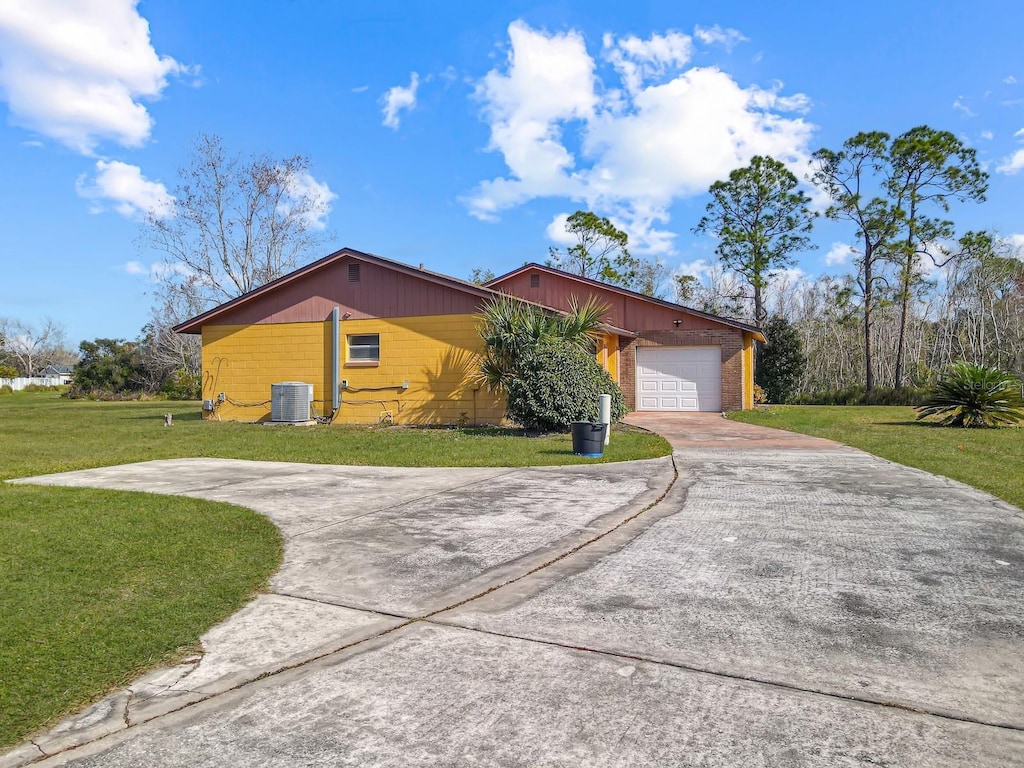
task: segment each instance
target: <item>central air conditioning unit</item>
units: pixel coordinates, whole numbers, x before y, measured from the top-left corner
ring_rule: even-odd
[[[283,382],[271,384],[271,422],[277,422],[296,423],[309,421],[310,417],[310,407],[313,400],[313,385],[302,382]]]

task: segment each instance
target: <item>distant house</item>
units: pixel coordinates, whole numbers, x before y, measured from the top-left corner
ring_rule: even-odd
[[[74,366],[70,365],[64,365],[52,364],[45,367],[38,375],[44,377],[54,379],[58,379],[60,384],[65,385],[71,383],[73,376]]]
[[[610,306],[597,357],[623,389],[629,407],[638,410],[732,410],[753,407],[752,351],[754,340],[762,338],[754,327],[534,264],[527,265],[481,286],[365,253],[345,248],[176,326],[174,331],[202,335],[203,397],[217,419],[261,421],[271,417],[271,384],[288,381],[311,383],[316,412],[350,423],[497,423],[503,418],[504,402],[478,385],[472,375],[482,345],[478,330],[480,308],[500,292],[559,310],[567,310],[570,298],[594,295]]]

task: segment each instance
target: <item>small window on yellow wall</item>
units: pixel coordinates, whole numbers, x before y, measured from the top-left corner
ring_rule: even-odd
[[[379,334],[364,334],[360,335],[347,335],[348,352],[346,362],[353,364],[379,364],[380,356]]]

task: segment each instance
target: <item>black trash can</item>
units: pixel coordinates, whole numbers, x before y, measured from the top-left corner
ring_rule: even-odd
[[[573,450],[573,454],[589,457],[599,457],[603,455],[605,436],[606,424],[591,422],[573,422],[571,426]]]

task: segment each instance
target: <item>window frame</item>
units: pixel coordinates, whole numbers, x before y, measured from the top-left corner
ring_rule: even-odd
[[[380,363],[380,333],[355,333],[353,334],[346,334],[346,356],[345,365],[355,367],[377,367]],[[376,357],[353,357],[353,350],[372,350],[376,348]],[[361,343],[353,344],[353,340],[363,340],[368,339],[371,337],[376,338],[376,344],[366,343]]]

